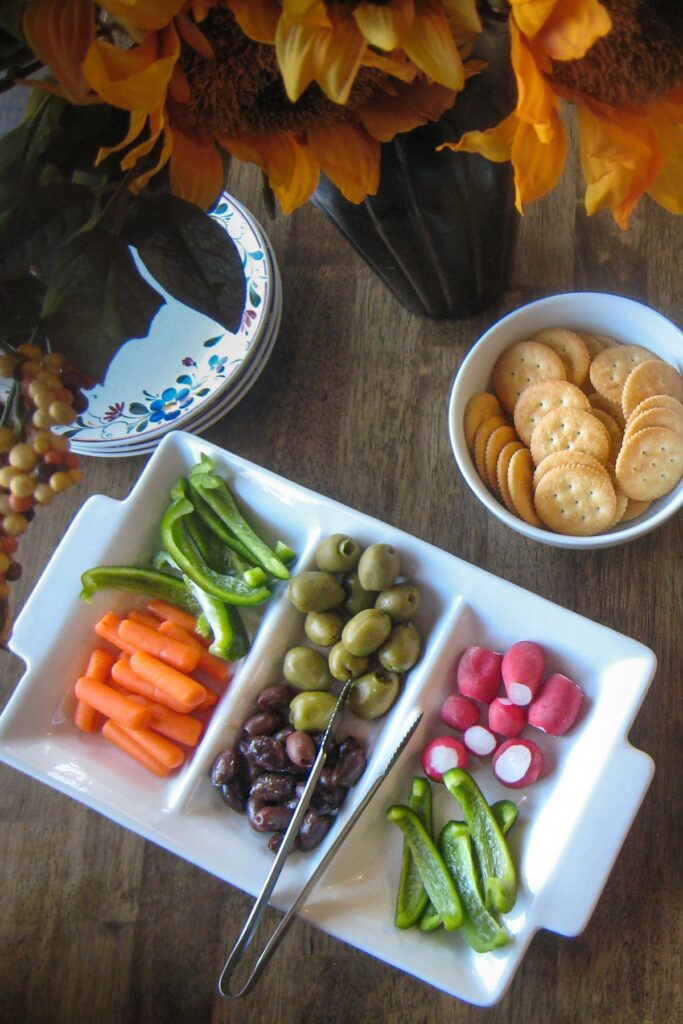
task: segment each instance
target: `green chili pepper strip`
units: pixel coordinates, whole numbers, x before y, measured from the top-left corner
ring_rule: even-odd
[[[202,471],[190,476],[190,484],[193,494],[199,494],[223,523],[249,551],[253,561],[271,575],[279,579],[288,580],[290,575],[286,566],[255,532],[243,517],[226,483],[215,474],[207,471]]]
[[[401,871],[398,891],[394,924],[400,928],[410,928],[419,921],[429,900],[428,896],[410,849],[407,839],[404,839]],[[429,782],[424,777],[416,776],[413,780],[407,805],[415,812],[430,837],[432,833],[432,796]]]
[[[507,936],[503,928],[486,908],[482,896],[478,872],[473,856],[471,839],[468,827],[464,823],[452,821],[443,827],[439,840],[439,848],[445,863],[453,878],[462,901],[464,911],[461,929],[468,944],[477,952],[487,952],[507,944]]]
[[[443,780],[447,788],[460,804],[475,848],[482,875],[486,907],[491,910],[506,914],[512,909],[516,901],[517,883],[515,866],[507,844],[494,813],[484,798],[474,779],[463,769],[455,768],[444,773]]]
[[[444,926],[447,931],[453,931],[460,926],[463,916],[462,905],[453,880],[450,875],[436,846],[415,812],[403,805],[393,805],[388,811],[387,818],[399,826],[408,842],[412,855],[430,900],[441,917]]]
[[[161,536],[164,547],[181,571],[185,574],[204,591],[230,604],[249,606],[261,604],[271,595],[267,587],[251,588],[239,575],[225,575],[218,573],[207,564],[193,545],[185,526],[184,519],[194,511],[191,502],[183,498],[173,501],[164,514],[161,524]]]
[[[200,611],[199,605],[187,589],[182,580],[158,569],[129,566],[99,566],[84,572],[81,577],[82,589],[80,597],[90,603],[94,594],[100,590],[110,589],[140,594],[161,599],[195,615]]]

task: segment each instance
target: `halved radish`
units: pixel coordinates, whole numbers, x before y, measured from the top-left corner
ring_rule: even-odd
[[[454,768],[465,768],[467,763],[467,753],[462,743],[453,737],[447,736],[440,736],[431,741],[425,748],[422,755],[422,765],[426,775],[435,782],[442,782],[444,772]]]
[[[497,695],[501,684],[501,670],[502,654],[483,647],[470,647],[465,650],[460,659],[457,670],[457,687],[461,694],[487,704],[491,702]]]
[[[578,684],[560,673],[555,673],[545,681],[534,698],[528,710],[528,720],[529,724],[551,735],[562,735],[568,731],[574,723],[581,707],[584,695]]]
[[[452,728],[463,731],[480,721],[480,710],[474,701],[467,697],[457,694],[451,694],[441,707],[441,719]]]
[[[519,788],[534,783],[542,773],[543,767],[543,756],[541,751],[533,741],[520,738],[512,738],[502,743],[493,757],[492,768],[495,776],[502,784],[510,788]]]
[[[519,641],[508,649],[503,657],[501,667],[502,677],[508,699],[514,704],[525,706],[529,704],[541,683],[544,670],[544,655],[540,645],[530,641]]]
[[[479,756],[488,756],[495,750],[497,743],[496,737],[488,728],[478,725],[474,725],[467,729],[463,735],[463,741],[467,749],[471,752]]]
[[[497,698],[490,704],[488,712],[488,725],[493,732],[506,737],[516,737],[521,733],[526,723],[526,715],[522,707],[512,703],[508,698]]]

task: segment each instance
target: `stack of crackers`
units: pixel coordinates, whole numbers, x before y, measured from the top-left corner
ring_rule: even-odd
[[[642,346],[621,344],[608,336],[552,327],[511,345],[499,357],[492,372],[492,392],[477,393],[468,402],[464,417],[465,437],[479,474],[489,490],[526,523],[567,535],[588,536],[601,533],[644,512],[654,500],[668,494],[683,476],[683,378],[678,370]]]

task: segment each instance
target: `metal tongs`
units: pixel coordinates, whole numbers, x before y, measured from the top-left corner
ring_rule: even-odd
[[[230,991],[229,984],[236,969],[253,938],[298,832],[325,762],[336,725],[343,711],[353,683],[349,680],[342,690],[301,796],[270,871],[236,942],[225,963],[218,982],[219,991],[225,997],[236,999],[244,996],[251,991],[284,936],[296,913],[337,852],[346,837],[370,802],[420,722],[423,713],[416,713],[399,743],[384,766],[373,780],[366,793],[353,810],[343,827],[339,829],[332,843],[314,871],[268,940],[243,986],[236,992]]]

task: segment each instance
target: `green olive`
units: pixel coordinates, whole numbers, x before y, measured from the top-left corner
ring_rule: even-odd
[[[315,560],[319,570],[335,573],[347,572],[356,567],[361,554],[361,548],[353,539],[344,534],[336,533],[329,536],[318,545],[315,554]]]
[[[342,643],[336,643],[328,654],[328,663],[331,674],[337,680],[344,682],[358,677],[368,670],[369,661],[368,657],[360,657],[350,653]]]
[[[346,612],[350,615],[354,615],[365,609],[373,607],[377,596],[376,591],[368,591],[363,588],[360,582],[357,571],[353,571],[345,576],[343,582],[345,593],[345,598],[343,606]]]
[[[392,631],[387,641],[379,650],[378,657],[381,664],[385,669],[396,672],[404,672],[413,667],[419,658],[421,650],[421,638],[413,623],[408,622],[397,625]]]
[[[309,612],[306,617],[304,627],[306,635],[311,642],[322,647],[331,647],[340,640],[344,624],[346,620],[338,611],[331,610],[319,612]]]
[[[291,603],[301,612],[306,613],[313,611],[326,611],[340,605],[345,598],[345,591],[337,578],[329,573],[317,571],[304,571],[294,576],[289,583],[288,591]]]
[[[386,589],[379,594],[375,603],[375,607],[389,615],[394,622],[403,622],[413,617],[421,603],[421,593],[418,587],[408,582],[403,582]]]
[[[390,587],[394,584],[399,574],[400,568],[399,555],[391,545],[383,544],[374,544],[367,548],[363,553],[358,564],[358,573],[360,582],[364,589],[380,591]]]
[[[291,685],[300,690],[316,691],[329,689],[333,682],[326,657],[320,652],[306,646],[298,646],[289,650],[285,656],[283,668],[283,673],[286,679]]]
[[[345,648],[352,654],[362,657],[369,655],[379,648],[387,639],[391,631],[392,623],[388,615],[371,607],[360,612],[347,622],[342,633],[342,642]]]
[[[354,684],[349,695],[349,708],[358,717],[364,719],[374,719],[382,716],[392,707],[399,693],[399,678],[396,673],[378,669],[359,678]]]
[[[289,714],[290,720],[296,731],[309,732],[323,732],[327,727],[332,717],[336,703],[336,698],[333,693],[309,691],[297,694],[289,704]]]

